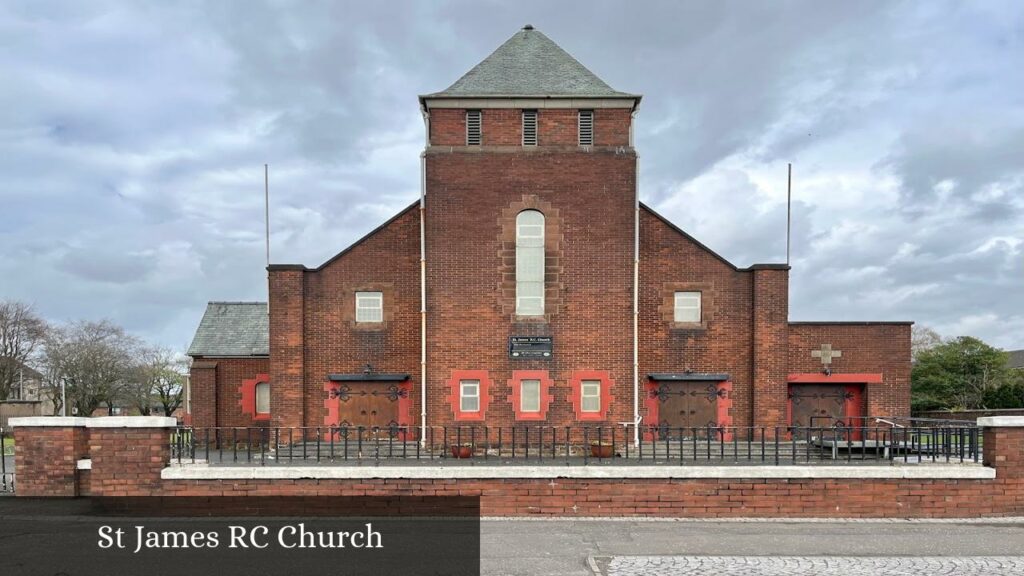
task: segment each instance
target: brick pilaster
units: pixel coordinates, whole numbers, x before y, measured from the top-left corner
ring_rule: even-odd
[[[14,428],[15,448],[15,469],[17,473],[17,495],[33,497],[73,497],[79,495],[77,477],[77,462],[88,455],[86,419],[74,417],[33,417],[29,418],[12,418],[10,422]]]
[[[216,395],[217,383],[216,372],[217,362],[197,360],[193,362],[190,371],[192,423],[196,427],[212,427],[220,425],[217,418],[217,400]]]
[[[305,272],[302,266],[270,266],[270,292],[269,296],[270,318],[270,348],[271,416],[273,425],[283,427],[305,426],[304,407],[304,308]]]
[[[752,368],[754,425],[767,427],[784,426],[786,422],[788,321],[788,267],[773,267],[753,268],[753,361]]]
[[[979,418],[977,422],[978,426],[983,428],[983,461],[984,465],[995,468],[998,479],[1015,478],[1024,478],[1024,417],[1014,416],[990,417]]]
[[[161,471],[170,463],[170,439],[177,422],[172,418],[148,417],[95,418],[89,421],[89,452],[91,460],[89,496],[146,496],[159,494],[162,488]]]

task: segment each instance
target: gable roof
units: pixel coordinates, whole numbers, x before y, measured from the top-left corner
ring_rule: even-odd
[[[267,304],[263,302],[209,302],[206,310],[187,353],[190,356],[223,357],[269,356],[269,321]]]
[[[749,271],[763,269],[780,269],[787,270],[791,268],[788,264],[778,263],[762,263],[754,264],[746,268],[740,268],[702,243],[692,236],[677,226],[668,219],[654,210],[649,206],[641,202],[639,204],[641,209],[647,212],[693,244],[730,268],[735,271]]]
[[[1007,351],[1009,358],[1008,356],[1007,366],[1011,368],[1024,369],[1024,349],[1020,350]]]
[[[445,90],[420,97],[423,98],[524,97],[613,98],[640,98],[640,96],[615,90],[541,32],[527,25],[499,47],[490,55]]]

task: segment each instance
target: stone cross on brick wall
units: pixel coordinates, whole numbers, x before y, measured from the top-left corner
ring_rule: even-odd
[[[833,350],[831,344],[822,344],[820,350],[815,350],[811,351],[811,357],[820,358],[822,364],[826,366],[831,364],[833,358],[838,358],[842,357],[842,351],[838,350]]]

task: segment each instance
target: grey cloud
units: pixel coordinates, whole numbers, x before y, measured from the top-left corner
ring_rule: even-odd
[[[901,2],[753,4],[746,2],[571,3],[453,2],[359,3],[222,2],[205,4],[29,2],[0,4],[0,72],[0,279],[0,296],[28,299],[53,320],[107,316],[166,346],[185,347],[207,299],[264,299],[262,165],[271,164],[273,261],[319,264],[414,200],[418,193],[418,154],[424,142],[416,95],[446,88],[526,22],[536,25],[615,88],[645,93],[636,132],[641,161],[641,198],[738,265],[784,258],[784,163],[796,164],[791,316],[802,319],[911,318],[947,331],[970,331],[1005,346],[1024,347],[1019,334],[1024,325],[1024,192],[1020,153],[1024,145],[1024,12],[1014,3]]]

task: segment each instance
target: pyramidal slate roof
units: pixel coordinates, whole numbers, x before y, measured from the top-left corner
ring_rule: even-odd
[[[528,24],[498,48],[490,55],[444,91],[426,95],[420,98],[524,97],[615,98],[639,98],[639,95],[625,93],[613,89],[545,35]]]
[[[269,321],[267,304],[262,302],[210,302],[201,321],[187,353],[191,356],[222,357],[253,356],[269,356]]]

